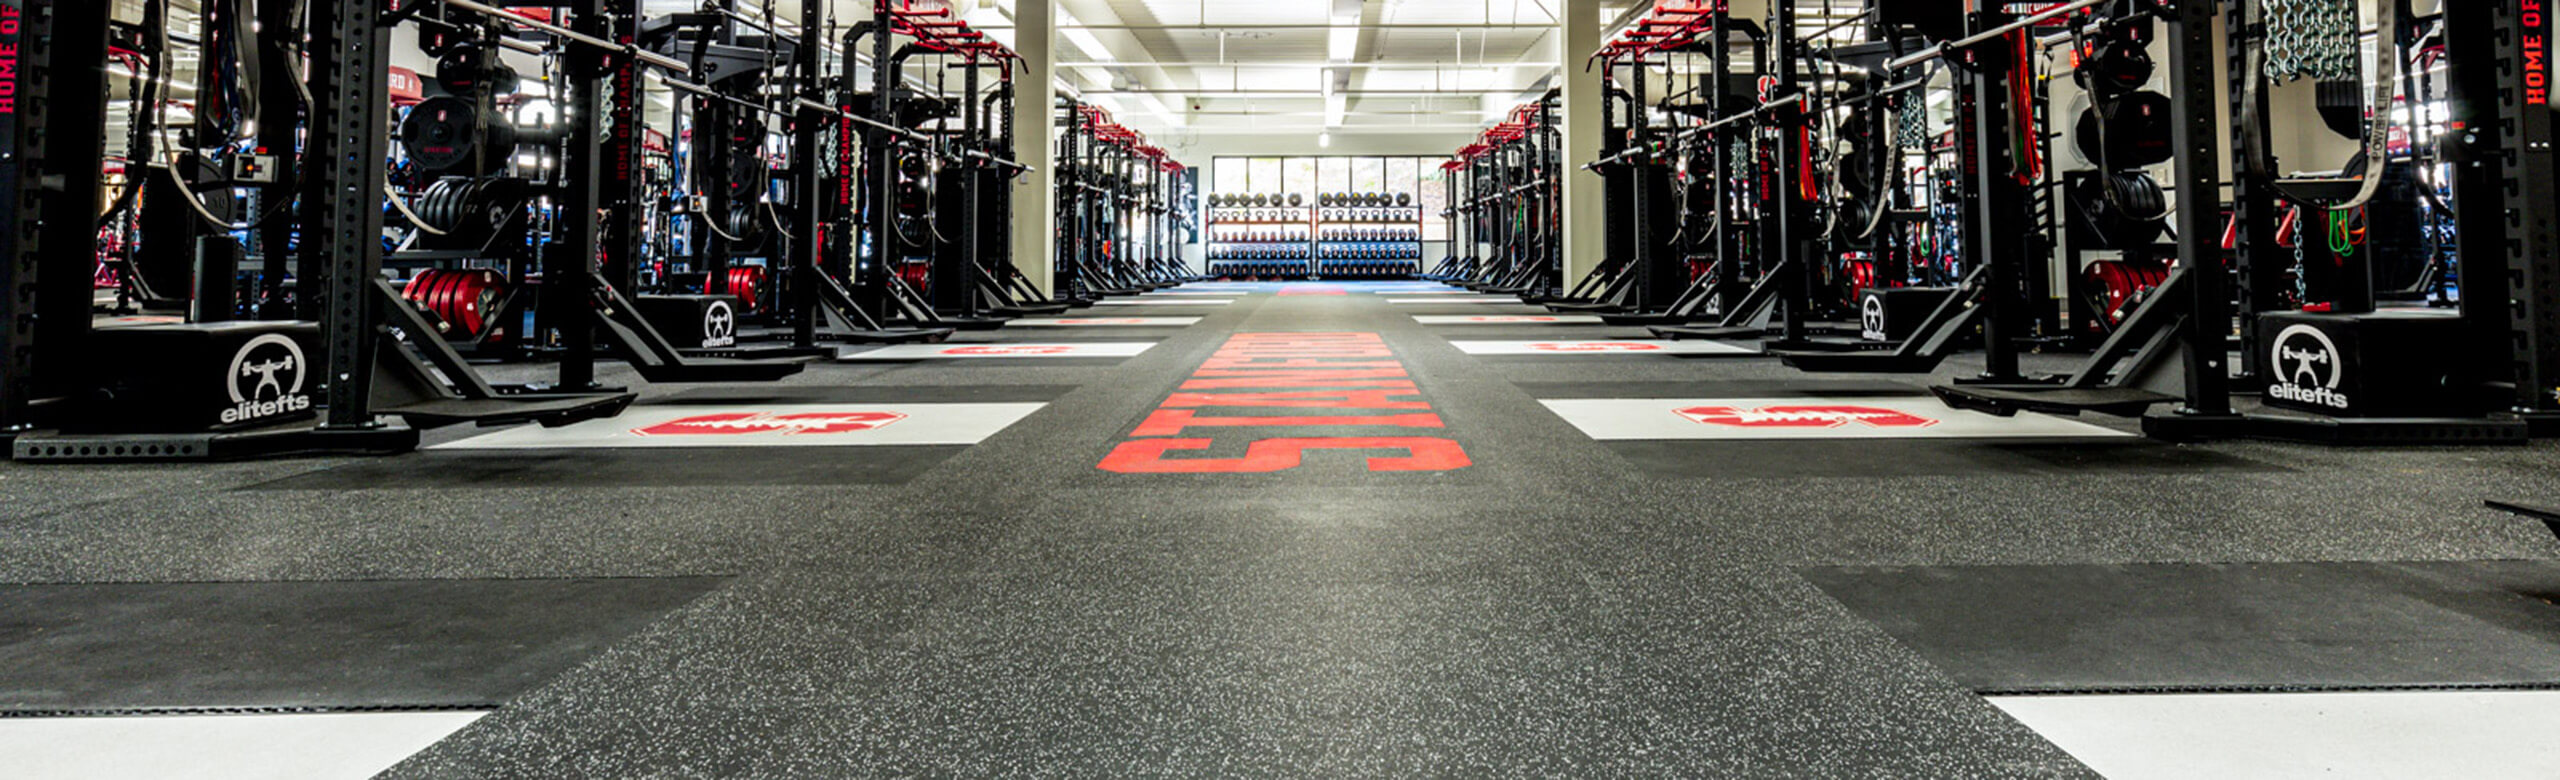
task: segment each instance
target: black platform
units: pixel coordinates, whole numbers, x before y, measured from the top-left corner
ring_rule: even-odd
[[[1970,689],[1986,693],[2302,691],[2560,686],[2560,607],[2550,602],[2560,591],[2560,564],[2544,561],[2222,564],[1820,568],[1799,570],[1805,577]]]
[[[1759,326],[1683,326],[1659,325],[1647,329],[1657,337],[1674,340],[1695,339],[1722,340],[1751,340],[1766,338],[1770,329]],[[1608,321],[1604,315],[1604,323]]]
[[[30,585],[0,587],[0,713],[24,715],[227,709],[286,711],[493,707],[573,667],[592,654],[718,586],[720,578],[696,578]]]
[[[805,369],[811,357],[770,360],[742,360],[718,358],[692,358],[680,363],[656,364],[635,360],[633,365],[643,378],[653,383],[761,382],[774,380],[799,373]]]
[[[2047,386],[1940,385],[1930,388],[1949,407],[2011,417],[2021,411],[2066,415],[2094,412],[2119,416],[2139,416],[2157,404],[2182,400],[2177,396],[2135,388],[2070,388]]]
[[[215,461],[298,455],[391,455],[415,450],[420,438],[417,428],[400,424],[385,424],[369,428],[338,430],[322,428],[310,421],[240,431],[163,434],[66,434],[50,431],[33,431],[12,437],[0,435],[9,446],[12,460],[28,463],[179,461]]]
[[[1805,349],[1803,344],[1796,344],[1794,349],[1767,351],[1770,355],[1778,357],[1787,365],[1801,370],[1842,373],[1929,373],[1943,362],[1945,355],[1908,354],[1897,351],[1848,351],[1828,349]]]
[[[1671,326],[1715,318],[1713,314],[1679,314],[1664,312],[1613,312],[1600,314],[1603,324],[1621,327],[1654,326]]]
[[[381,414],[398,416],[421,428],[432,428],[472,422],[482,426],[499,426],[533,423],[556,427],[585,420],[615,416],[628,407],[638,396],[628,392],[588,394],[522,395],[487,399],[431,399],[375,410]]]

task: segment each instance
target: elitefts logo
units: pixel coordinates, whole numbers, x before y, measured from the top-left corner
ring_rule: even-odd
[[[2297,324],[2285,329],[2274,339],[2272,369],[2275,374],[2266,391],[2270,398],[2346,409],[2351,405],[2348,396],[2337,389],[2344,377],[2341,354],[2327,334],[2311,325]]]
[[[220,419],[225,425],[309,410],[314,403],[303,391],[307,373],[305,356],[298,343],[286,335],[270,333],[253,338],[244,345],[231,362],[225,379],[233,406],[222,411]]]
[[[1888,340],[1886,313],[1882,296],[1870,295],[1863,299],[1861,315],[1862,337],[1867,340],[1881,341]]]
[[[705,310],[702,337],[702,346],[706,348],[734,346],[735,342],[736,324],[733,309],[727,302],[714,300]]]

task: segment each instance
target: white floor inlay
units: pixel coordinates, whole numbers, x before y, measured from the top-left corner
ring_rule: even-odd
[[[1153,305],[1226,305],[1233,302],[1231,298],[1218,297],[1195,296],[1190,298],[1122,298],[1097,301],[1094,306]]]
[[[1097,326],[1145,326],[1178,327],[1189,326],[1198,322],[1203,318],[1195,317],[1085,317],[1021,318],[1007,322],[1008,327],[1074,327]]]
[[[1697,340],[1673,341],[1541,341],[1451,340],[1451,344],[1467,354],[1476,355],[1677,355],[1688,354],[1753,355],[1760,354],[1759,350],[1720,342]]]
[[[106,780],[112,778],[148,778],[155,780],[362,780],[378,773],[470,724],[487,713],[475,711],[234,715],[114,716],[47,718],[0,718],[0,776],[30,780]]]
[[[959,359],[994,358],[1066,358],[1131,357],[1142,353],[1153,346],[1155,342],[1094,342],[1086,343],[940,344],[903,344],[856,352],[846,352],[839,356],[839,361],[906,360],[946,358]]]
[[[1597,324],[1603,321],[1596,315],[1541,314],[1537,315],[1517,315],[1413,315],[1416,322],[1429,325],[1504,324]]]
[[[886,404],[669,405],[635,406],[617,417],[585,421],[561,427],[520,426],[434,446],[438,449],[681,448],[688,447],[794,447],[976,444],[1043,407],[1044,403],[964,403],[942,404],[890,403]]]
[[[2265,694],[2195,694],[1992,697],[1989,701],[2105,776],[2117,780],[2248,778],[2252,780],[2386,778],[2458,778],[2462,780],[2549,779],[2560,775],[2560,694],[2552,691],[2452,691]]]
[[[2074,437],[2129,437],[2133,434],[2047,415],[2024,413],[2008,418],[1949,408],[1933,397],[1661,399],[1546,399],[1540,403],[1596,440],[1671,440],[1860,439]]]

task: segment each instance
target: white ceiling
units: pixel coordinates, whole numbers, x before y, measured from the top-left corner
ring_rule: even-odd
[[[1449,134],[1470,132],[1550,83],[1562,62],[1555,15],[1559,3],[1583,0],[1058,0],[1059,45],[1055,53],[1061,85],[1113,110],[1116,119],[1143,132],[1228,133],[1348,132]],[[1015,0],[998,0],[993,8],[971,11],[970,18],[989,28],[1008,27]],[[1631,0],[1606,0],[1600,4],[1604,19],[1617,17]]]
[[[1587,8],[1594,0],[1056,0],[1059,41],[1055,54],[1059,85],[1111,110],[1120,122],[1153,136],[1313,134],[1318,133],[1469,135],[1556,82],[1565,63],[1577,67],[1590,52],[1562,52],[1555,15],[1564,2]],[[1010,45],[1015,0],[953,0],[969,23]],[[1867,0],[1797,0],[1802,34],[1867,5]],[[801,0],[733,0],[745,16],[798,20]],[[1653,6],[1652,0],[1596,0],[1607,32],[1632,18],[1632,6]],[[828,0],[836,25],[868,15],[868,1]],[[701,0],[642,0],[647,13],[692,10]],[[137,0],[112,0],[130,12]]]

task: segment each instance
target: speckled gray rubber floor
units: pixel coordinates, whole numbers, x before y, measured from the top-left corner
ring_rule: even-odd
[[[2006,468],[1999,459],[1884,475],[1839,467],[1847,454],[1775,453],[1749,473],[1675,477],[1649,472],[1544,410],[1537,389],[1569,384],[1875,382],[1871,377],[1805,375],[1768,359],[1489,360],[1464,356],[1447,339],[1630,338],[1643,329],[1419,326],[1411,315],[1432,311],[1358,291],[1343,296],[1255,294],[1216,309],[1139,356],[1107,365],[924,363],[814,366],[781,386],[936,389],[1017,385],[1073,388],[1009,429],[899,481],[770,484],[745,477],[759,462],[702,460],[742,472],[737,484],[515,480],[482,485],[351,484],[300,490],[244,490],[335,469],[438,468],[428,453],[375,461],[305,460],[201,466],[0,466],[0,581],[136,581],[736,574],[736,579],[396,768],[391,777],[1289,776],[2082,777],[2087,770],[1794,573],[1796,566],[2376,560],[2550,559],[2560,548],[2538,523],[2482,507],[2488,496],[2550,503],[2560,476],[2555,445],[2473,450],[2332,450],[2250,442],[2175,448],[2231,468]],[[1233,332],[1274,330],[1379,332],[1475,465],[1431,476],[1358,472],[1355,458],[1310,458],[1301,473],[1229,476],[1108,474],[1095,464]],[[961,334],[961,342],[1058,342],[1067,328]],[[644,387],[644,403],[700,388]],[[2063,369],[2070,357],[2030,356],[2031,368]],[[1940,377],[1978,368],[1959,358]]]

